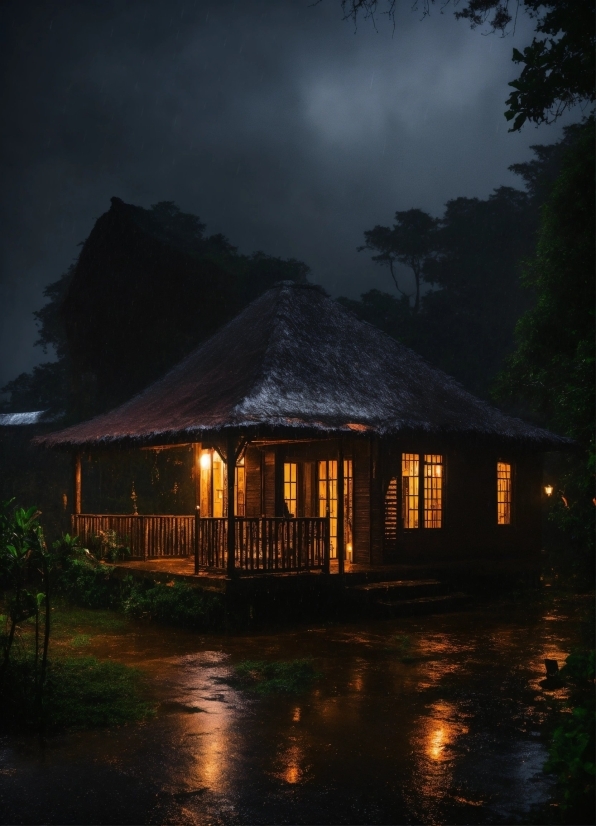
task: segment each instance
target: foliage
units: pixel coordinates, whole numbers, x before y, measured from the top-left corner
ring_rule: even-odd
[[[94,657],[53,658],[48,664],[48,670],[45,703],[46,727],[51,730],[70,728],[91,728],[122,724],[142,720],[153,712],[145,697],[145,688],[142,676],[137,670],[116,662],[98,660]],[[32,689],[35,671],[33,659],[29,656],[20,656],[12,660],[7,678],[7,690],[3,694],[2,720],[5,727],[21,729],[34,726],[36,719],[35,697]]]
[[[158,584],[131,583],[128,593],[121,602],[126,613],[134,617],[151,619],[174,625],[203,630],[221,625],[223,618],[223,603],[219,595],[209,595],[202,591],[192,588],[180,581],[169,584],[156,583]]]
[[[298,659],[291,661],[256,661],[246,660],[234,666],[234,676],[231,681],[243,688],[262,694],[279,693],[294,694],[306,691],[319,676],[311,659]]]
[[[509,84],[513,89],[507,101],[508,108],[504,117],[513,122],[512,131],[520,130],[526,120],[537,124],[554,122],[570,107],[579,103],[593,102],[595,98],[594,89],[595,62],[594,3],[589,0],[524,0],[524,4],[537,19],[536,32],[539,36],[534,38],[531,44],[521,52],[514,48],[512,60],[517,64],[522,64],[523,68],[518,78]]]
[[[107,560],[112,563],[129,558],[131,554],[130,549],[121,543],[116,531],[108,529],[104,531],[100,530],[98,534],[91,537],[88,542],[90,551],[101,560]]]
[[[571,653],[560,673],[561,678],[569,684],[571,689],[569,710],[558,715],[557,724],[552,734],[548,759],[545,770],[556,774],[561,794],[561,803],[566,823],[593,822],[595,786],[595,730],[596,718],[594,704],[594,649],[579,649]]]
[[[30,692],[34,699],[37,723],[42,737],[45,721],[44,706],[50,633],[50,595],[49,582],[50,562],[36,508],[15,508],[12,501],[5,501],[0,507],[0,584],[4,609],[5,630],[0,635],[0,697],[3,697],[9,683],[8,678],[12,664],[15,638],[22,625],[32,617],[35,622],[35,642],[33,662],[30,672]],[[43,632],[43,641],[39,638]]]
[[[548,426],[576,440],[585,452],[582,456],[570,456],[560,462],[561,468],[550,516],[567,537],[569,545],[583,554],[588,579],[593,579],[594,510],[593,504],[595,459],[594,448],[594,305],[595,301],[593,228],[595,219],[594,188],[594,119],[589,119],[576,134],[576,141],[566,151],[561,172],[543,209],[536,253],[525,265],[524,282],[536,292],[536,306],[523,315],[516,328],[517,348],[507,363],[497,385],[497,393],[502,400],[514,400],[535,410]]]

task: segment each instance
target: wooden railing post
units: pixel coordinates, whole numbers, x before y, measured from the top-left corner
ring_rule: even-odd
[[[227,507],[228,511],[227,518],[227,576],[232,579],[235,574],[235,478],[236,452],[236,440],[233,434],[229,434],[227,441],[226,459],[227,461]]]
[[[195,508],[194,531],[194,547],[195,575],[199,574],[200,563],[199,558],[200,536],[200,506],[197,504]]]
[[[79,515],[82,511],[82,468],[81,455],[80,451],[76,451],[73,455],[73,515]]]
[[[323,572],[329,574],[330,572],[330,544],[331,540],[330,525],[330,515],[329,508],[327,508],[327,513],[325,518],[324,527],[323,568]]]

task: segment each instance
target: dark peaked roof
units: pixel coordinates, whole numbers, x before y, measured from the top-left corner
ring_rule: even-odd
[[[520,442],[548,450],[565,446],[570,441],[506,415],[465,391],[457,382],[378,329],[358,319],[314,285],[283,282],[270,289],[158,381],[126,403],[108,413],[37,440],[48,446],[105,446],[118,443],[156,444],[209,439],[229,427],[246,429],[248,435],[283,431],[320,432],[367,432],[373,434],[395,434],[401,431],[479,435]]]

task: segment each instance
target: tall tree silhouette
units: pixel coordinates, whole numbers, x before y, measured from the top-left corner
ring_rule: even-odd
[[[375,262],[388,267],[396,288],[401,295],[414,298],[413,313],[418,314],[420,307],[420,299],[421,285],[424,279],[424,264],[437,253],[437,233],[438,221],[422,210],[416,208],[405,211],[396,211],[395,222],[392,228],[377,225],[371,230],[365,232],[365,245],[358,247],[358,251],[369,250],[376,252],[371,258]],[[413,294],[406,293],[400,286],[395,267],[396,261],[410,267],[414,275],[415,289]]]

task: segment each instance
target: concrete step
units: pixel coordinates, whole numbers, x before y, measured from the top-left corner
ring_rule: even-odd
[[[461,609],[473,601],[470,596],[462,592],[455,593],[421,597],[410,599],[388,600],[382,599],[375,602],[373,607],[380,614],[387,616],[399,616],[438,613]]]

